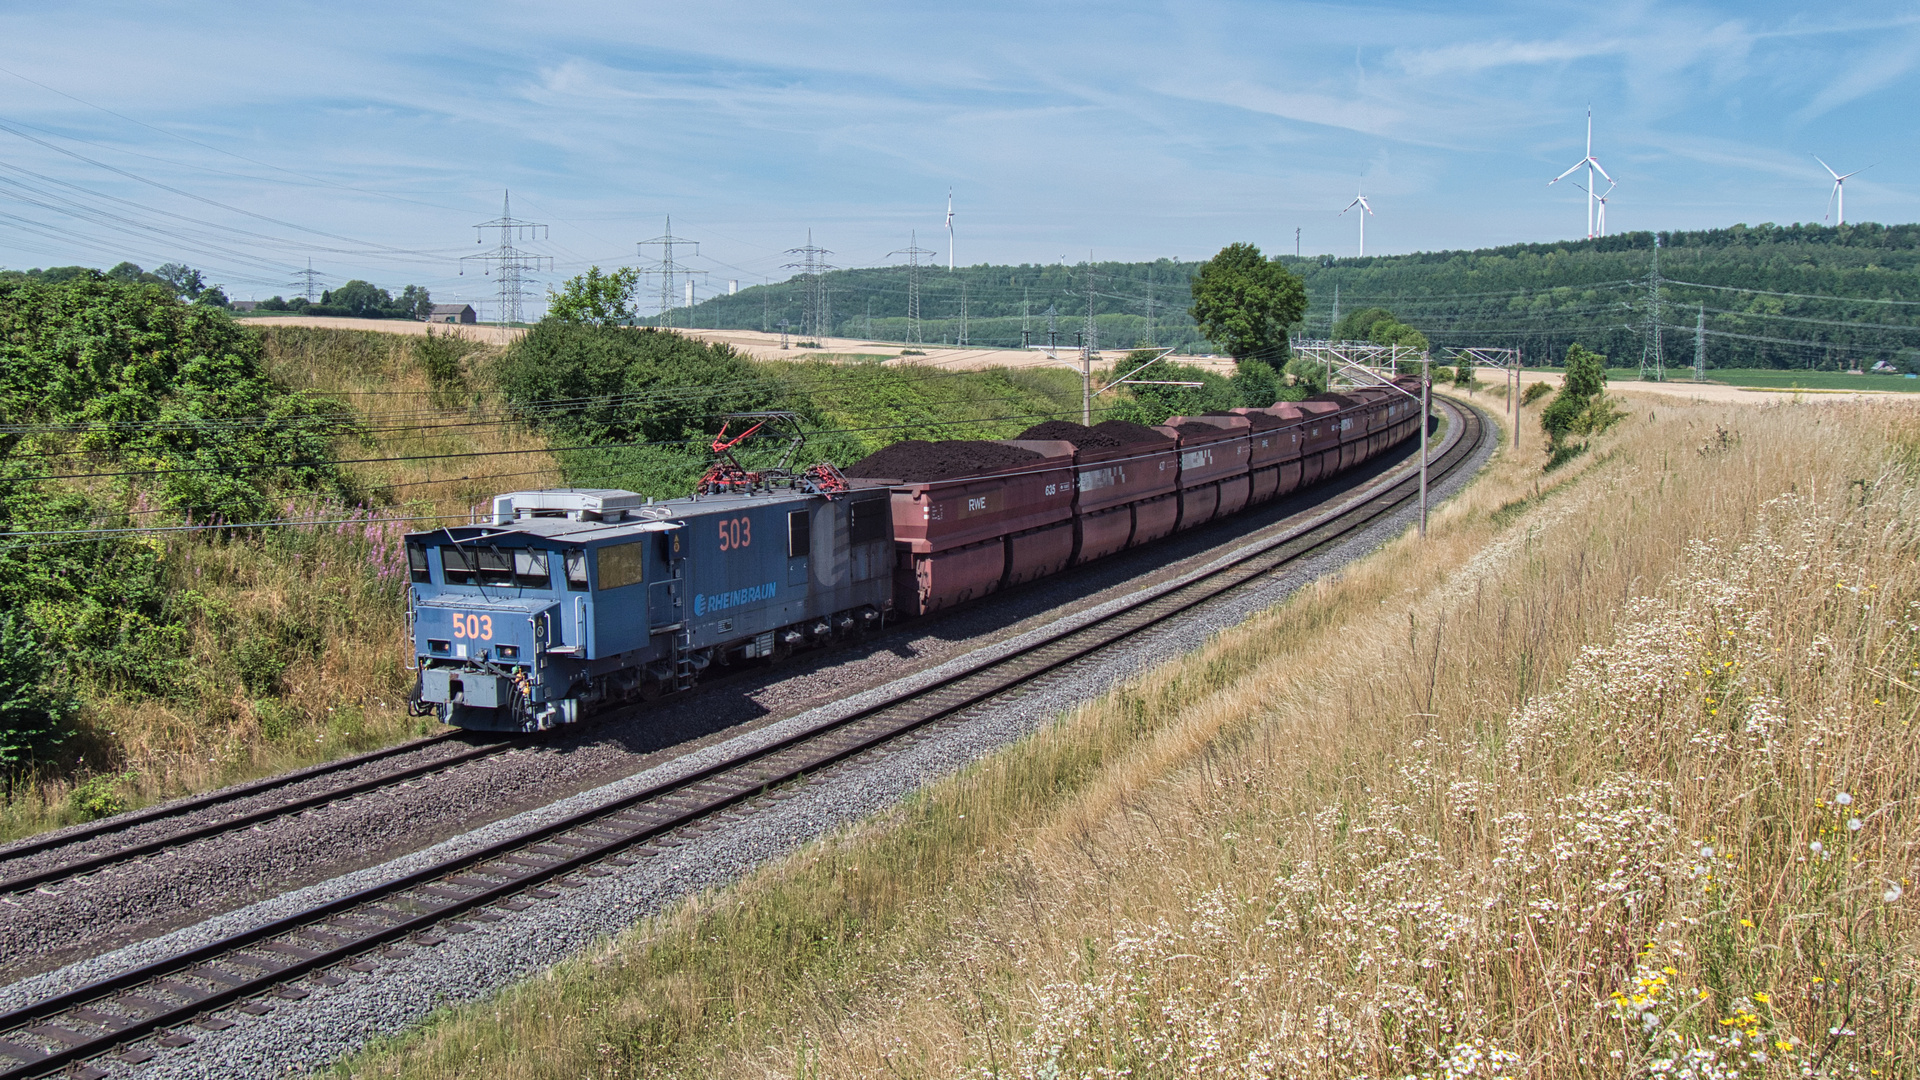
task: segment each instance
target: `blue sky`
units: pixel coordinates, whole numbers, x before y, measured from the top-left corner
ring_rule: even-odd
[[[779,278],[809,229],[838,266],[880,265],[913,231],[945,260],[944,200],[954,190],[958,258],[965,263],[1206,256],[1235,239],[1283,251],[1354,253],[1357,225],[1337,212],[1363,187],[1374,208],[1367,251],[1388,253],[1579,237],[1586,229],[1581,191],[1545,182],[1581,158],[1585,108],[1595,108],[1595,153],[1620,184],[1609,203],[1609,231],[1821,220],[1830,189],[1814,153],[1843,171],[1872,166],[1847,184],[1848,220],[1920,219],[1914,108],[1920,101],[1920,9],[1884,5],[1183,3],[1167,5],[700,4],[8,5],[0,14],[0,266],[188,261],[241,297],[279,293],[308,256],[331,279],[426,284],[438,299],[490,300],[490,282],[458,267],[509,187],[515,214],[551,226],[530,248],[554,257],[557,274],[640,260],[634,244],[663,230],[698,239],[709,288]]]

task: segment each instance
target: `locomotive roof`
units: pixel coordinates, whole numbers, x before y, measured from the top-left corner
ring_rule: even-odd
[[[624,516],[616,520],[566,516],[524,516],[502,524],[483,522],[449,526],[407,534],[409,540],[430,543],[436,538],[465,542],[485,537],[502,538],[521,536],[575,545],[585,545],[674,528],[691,518],[737,512],[744,506],[810,502],[821,497],[789,490],[754,494],[718,494],[645,503],[639,496],[633,496],[632,509],[623,510]],[[551,489],[545,492],[513,493],[519,495],[550,495],[583,489]],[[633,493],[594,489],[594,496],[628,495]]]

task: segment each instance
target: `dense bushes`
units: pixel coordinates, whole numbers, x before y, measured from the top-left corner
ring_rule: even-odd
[[[657,497],[685,496],[711,460],[710,445],[726,413],[780,409],[796,414],[809,436],[797,468],[821,459],[845,465],[903,438],[997,439],[1010,437],[1038,420],[1079,415],[1079,380],[1072,372],[997,370],[961,372],[825,361],[763,362],[668,331],[548,320],[539,324],[494,364],[491,378],[519,416],[545,431],[558,448],[569,482],[585,486],[615,486]],[[767,438],[743,446],[739,457],[750,467],[773,462],[787,449],[784,438]],[[737,435],[746,425],[735,422],[729,431]]]
[[[319,494],[342,500],[353,496],[349,480],[330,461],[335,438],[356,428],[343,406],[325,399],[282,391],[262,372],[259,338],[208,305],[183,303],[164,285],[89,271],[57,282],[23,276],[0,277],[0,455],[0,532],[20,534],[0,542],[0,611],[8,612],[8,650],[30,639],[50,666],[30,673],[13,661],[0,695],[13,702],[11,715],[41,718],[0,723],[47,726],[49,734],[30,740],[1,736],[18,753],[49,747],[68,709],[33,696],[57,666],[66,668],[75,680],[101,690],[162,695],[180,692],[188,656],[182,594],[165,583],[166,545],[155,537],[103,531],[176,522],[247,521],[271,517],[288,494]]]

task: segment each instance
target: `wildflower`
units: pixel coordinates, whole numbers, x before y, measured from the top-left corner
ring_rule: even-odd
[[[1700,850],[1701,858],[1710,859],[1714,856],[1714,849],[1710,846],[1702,846]]]
[[[1891,903],[1899,900],[1903,893],[1902,887],[1896,884],[1890,886],[1883,895],[1883,900],[1888,903]]]
[[[1777,1041],[1774,1045],[1777,1050],[1784,1054],[1790,1052],[1793,1048],[1791,1042],[1783,1039]]]
[[[1757,992],[1752,995],[1755,1001],[1761,1004],[1770,1004],[1770,996],[1764,992]]]
[[[1747,928],[1753,928],[1755,924],[1749,919],[1742,918],[1744,919],[1739,920],[1740,925]]]
[[[1835,803],[1843,806],[1850,805],[1853,800],[1850,794],[1844,791],[1836,794],[1834,798]]]
[[[1856,817],[1848,820],[1847,826],[1850,831],[1858,831],[1862,826],[1862,820]]]
[[[1816,840],[1809,843],[1809,850],[1815,855],[1820,855],[1823,851],[1823,846],[1820,841]]]

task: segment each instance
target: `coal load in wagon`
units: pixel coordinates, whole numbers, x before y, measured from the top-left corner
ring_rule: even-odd
[[[1271,430],[1292,422],[1290,419],[1274,413],[1258,409],[1249,409],[1243,412],[1237,412],[1220,410],[1210,411],[1204,415],[1226,417],[1241,416],[1248,420],[1252,431],[1259,432]]]
[[[1042,455],[1033,451],[996,442],[980,440],[948,440],[944,441],[907,440],[887,446],[842,471],[849,477],[891,479],[912,482],[922,482],[981,475],[1041,459]]]
[[[1195,436],[1222,437],[1227,434],[1226,430],[1218,426],[1195,420],[1190,420],[1179,425],[1175,429],[1184,435]]]
[[[1123,420],[1111,419],[1093,426],[1090,430],[1119,440],[1120,445],[1135,445],[1144,443],[1163,444],[1172,441],[1167,435],[1150,427]]]
[[[1109,433],[1068,421],[1056,420],[1036,424],[1016,437],[1022,441],[1038,441],[1053,440],[1069,442],[1078,449],[1087,450],[1114,448],[1126,445],[1122,440]]]

